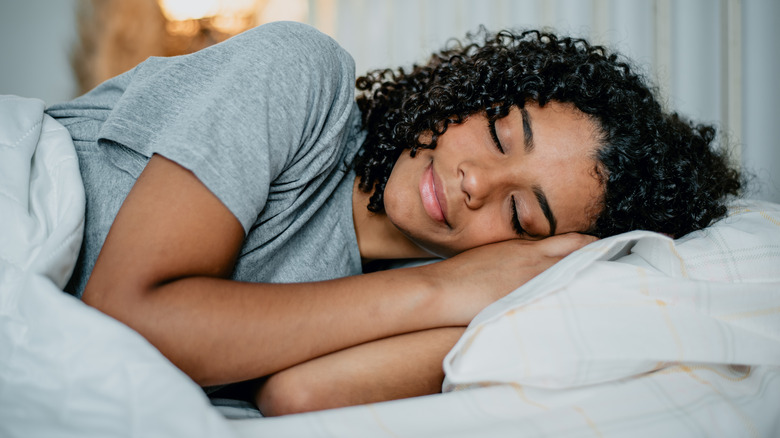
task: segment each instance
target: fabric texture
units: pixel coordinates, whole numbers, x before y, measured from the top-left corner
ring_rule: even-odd
[[[122,324],[61,291],[74,267],[83,229],[85,198],[75,151],[67,129],[43,113],[43,101],[12,96],[0,96],[0,245],[0,436],[9,438],[48,437],[150,437],[154,436],[231,437],[233,433],[222,416],[213,409],[203,391],[141,336]]]
[[[85,200],[77,160],[70,137],[64,128],[50,117],[43,114],[44,104],[41,100],[6,95],[0,97],[0,120],[3,124],[0,134],[0,180],[0,231],[0,262],[4,269],[16,268],[46,276],[60,288],[64,286],[71,274],[81,242],[84,225],[84,208]]]
[[[190,55],[172,58],[151,58],[134,69],[103,84],[81,98],[52,106],[46,111],[69,129],[78,152],[87,195],[87,213],[85,242],[70,290],[80,295],[116,212],[151,155],[161,154],[193,172],[239,220],[247,234],[234,274],[236,280],[261,282],[294,282],[324,280],[360,273],[361,265],[351,214],[351,196],[355,174],[348,168],[361,142],[360,117],[354,99],[354,64],[350,56],[328,37],[310,27],[296,23],[275,23],[255,28],[222,43]]]
[[[575,253],[480,314],[444,361],[446,391],[508,383],[520,391],[527,403],[522,412],[529,414],[577,407],[601,430],[620,430],[619,422],[653,415],[658,421],[657,434],[686,435],[692,432],[707,437],[719,432],[729,436],[769,436],[778,431],[777,408],[780,404],[780,205],[742,200],[732,205],[725,220],[675,241],[656,233],[633,232],[598,241]]]
[[[704,230],[673,240],[657,233],[632,232],[598,241],[575,253],[481,313],[445,361],[449,385],[462,385],[468,382],[514,382],[534,387],[556,389],[578,387],[626,378],[682,363],[760,365],[780,366],[780,205],[759,202],[739,202],[731,207],[728,217]]]

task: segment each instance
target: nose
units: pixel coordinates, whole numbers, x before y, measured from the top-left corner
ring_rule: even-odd
[[[461,189],[465,196],[466,205],[471,209],[477,209],[481,207],[492,198],[499,196],[501,191],[509,186],[510,183],[507,169],[497,166],[481,166],[474,163],[462,163],[459,169],[461,176]]]

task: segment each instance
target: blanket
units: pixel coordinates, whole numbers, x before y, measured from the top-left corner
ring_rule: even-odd
[[[0,264],[0,437],[151,437],[155,436],[230,437],[233,433],[222,416],[211,405],[201,389],[136,332],[61,291],[71,274],[82,238],[85,200],[76,153],[68,131],[54,120],[43,113],[43,101],[12,96],[0,96]]]

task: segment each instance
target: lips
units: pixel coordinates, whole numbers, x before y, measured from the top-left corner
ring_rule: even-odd
[[[444,195],[442,182],[435,173],[431,163],[425,170],[421,179],[419,188],[424,209],[429,216],[435,221],[445,224],[447,224],[445,212],[446,210],[446,199]]]

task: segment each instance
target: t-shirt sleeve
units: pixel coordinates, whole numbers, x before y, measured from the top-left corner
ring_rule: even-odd
[[[345,134],[354,104],[354,64],[351,57],[334,41],[309,26],[286,22],[261,26],[194,54],[171,58],[151,58],[132,72],[132,79],[100,131],[100,141],[118,143],[147,157],[158,153],[192,171],[226,206],[239,219],[246,233],[265,206],[272,183],[285,184],[285,170],[294,166],[312,174],[328,172],[337,164],[341,154],[338,138]]]

